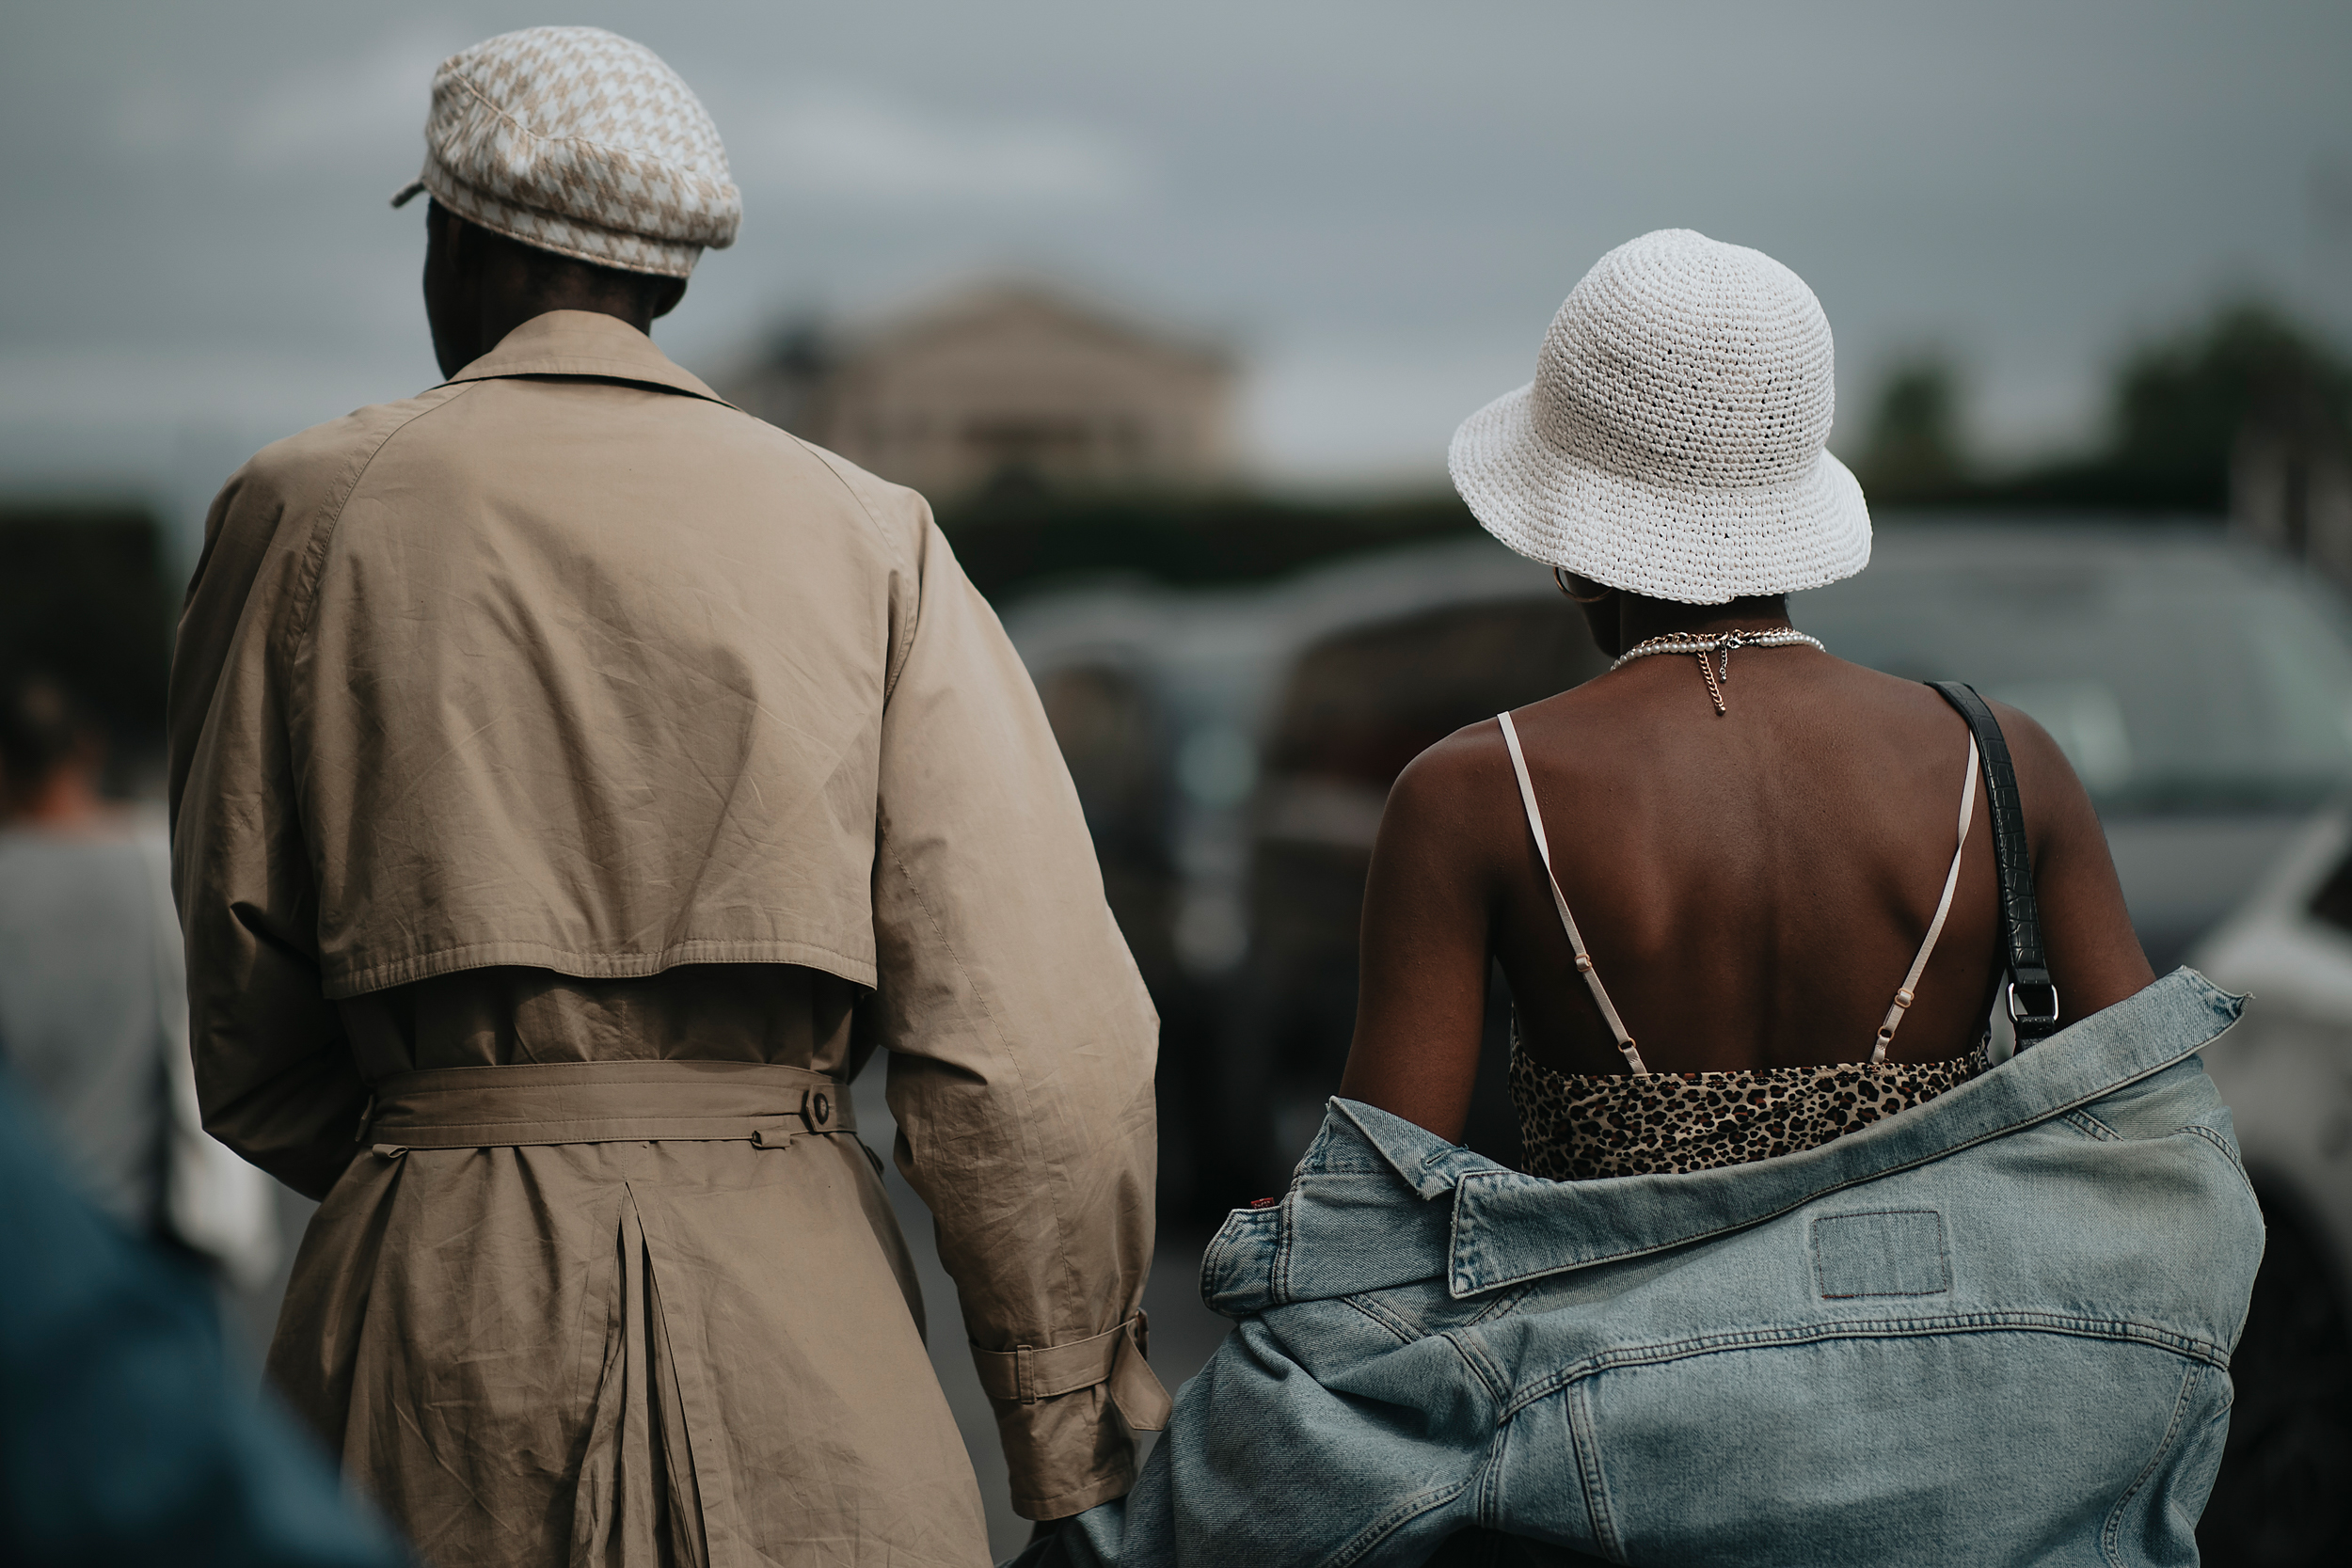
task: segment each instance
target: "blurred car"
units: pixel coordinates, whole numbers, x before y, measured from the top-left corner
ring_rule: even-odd
[[[1097,580],[1034,596],[1008,609],[1004,623],[1038,686],[1094,835],[1108,896],[1161,1013],[1161,1201],[1177,1212],[1212,1212],[1279,1186],[1333,1085],[1353,1026],[1356,917],[1371,840],[1390,782],[1417,751],[1484,714],[1537,699],[1595,673],[1604,663],[1546,572],[1482,539],[1422,546],[1332,564],[1275,584],[1216,592],[1169,590],[1136,580]],[[1516,1142],[1497,1078],[1481,1101],[1481,1125]]]
[[[1233,1166],[1228,1186],[1277,1191],[1320,1119],[1322,1102],[1337,1084],[1352,1037],[1357,995],[1359,915],[1373,847],[1389,787],[1412,757],[1455,730],[1576,685],[1607,668],[1579,612],[1540,569],[1497,580],[1511,594],[1468,598],[1444,591],[1424,571],[1434,552],[1417,552],[1388,563],[1401,578],[1425,589],[1419,602],[1335,626],[1301,644],[1270,700],[1262,725],[1263,773],[1252,814],[1248,907],[1251,939],[1236,989],[1226,1053],[1236,1073],[1234,1116],[1258,1116],[1252,1159]],[[1486,1045],[1463,1141],[1507,1164],[1519,1161],[1518,1129],[1503,1085],[1510,1003],[1497,969],[1491,978]]]
[[[1113,582],[1062,591],[1027,601],[1006,614],[1006,626],[1031,673],[1076,788],[1095,846],[1108,900],[1158,1009],[1162,1205],[1188,1209],[1207,1172],[1231,1161],[1215,1111],[1224,980],[1247,942],[1232,890],[1244,860],[1238,814],[1255,786],[1256,757],[1246,719],[1259,672],[1276,657],[1264,616],[1249,594],[1177,594],[1147,585]]]
[[[2352,775],[2352,620],[2335,595],[2306,571],[2204,524],[2169,527],[2048,523],[1882,525],[1869,570],[1855,578],[1792,598],[1791,616],[1838,656],[1912,679],[1960,678],[2035,717],[2065,751],[2102,815],[2137,929],[2158,973],[2169,970],[2245,895],[2315,810]]]

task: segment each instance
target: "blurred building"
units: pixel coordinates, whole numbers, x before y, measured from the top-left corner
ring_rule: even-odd
[[[764,360],[719,388],[740,407],[943,502],[1006,483],[1092,490],[1168,490],[1211,486],[1229,477],[1232,459],[1230,430],[1234,365],[1223,348],[1160,330],[1063,293],[1027,282],[976,286],[921,309],[836,340],[814,323],[789,330]]]

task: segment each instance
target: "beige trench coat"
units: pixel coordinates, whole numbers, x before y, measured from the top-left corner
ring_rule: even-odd
[[[1122,1493],[1155,1395],[1133,1329],[1152,1246],[1154,1015],[1104,902],[1078,804],[1027,676],[917,498],[731,408],[617,319],[562,311],[533,319],[445,386],[305,432],[257,455],[216,500],[181,628],[170,693],[175,882],[187,939],[194,1050],[208,1128],[322,1205],[304,1243],[270,1360],[273,1378],[435,1562],[973,1563],[987,1557],[976,1484],[919,1340],[921,1306],[874,1164],[842,1126],[846,1078],[884,1047],[899,1167],[930,1206],[1025,1514],[1057,1518]]]

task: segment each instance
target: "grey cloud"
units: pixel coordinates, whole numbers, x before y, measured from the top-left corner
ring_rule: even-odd
[[[960,118],[871,87],[822,84],[787,89],[768,105],[742,116],[726,130],[730,162],[744,188],[897,208],[935,202],[1098,205],[1136,197],[1148,182],[1142,160],[1120,136],[1076,121],[1015,117]]]
[[[2352,327],[2352,268],[2321,197],[2352,157],[2352,8],[2257,0],[2226,8],[2156,0],[1924,7],[1731,0],[1657,6],[1398,0],[1201,0],[1179,8],[1048,0],[783,8],[762,0],[591,1],[570,15],[644,39],[697,86],[726,136],[748,199],[742,241],[706,261],[662,341],[696,368],[721,369],[802,304],[869,311],[976,269],[1057,270],[1178,321],[1244,325],[1257,445],[1279,476],[1437,475],[1453,420],[1524,377],[1545,321],[1595,256],[1642,230],[1678,223],[1771,251],[1809,279],[1837,328],[1844,410],[1866,409],[1876,367],[1923,339],[1950,342],[1971,365],[1988,429],[2019,449],[2048,442],[2092,417],[2102,363],[2131,335],[2249,283],[2341,329]],[[501,0],[416,18],[284,0],[87,0],[0,17],[0,477],[149,471],[165,452],[248,445],[431,379],[415,288],[421,223],[382,204],[416,164],[431,64],[471,39],[547,18]],[[159,427],[215,431],[199,442],[152,436]]]

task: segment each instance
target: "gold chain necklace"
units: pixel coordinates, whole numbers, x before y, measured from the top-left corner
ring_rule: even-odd
[[[1645,640],[1619,656],[1611,666],[1612,672],[1635,659],[1661,654],[1694,655],[1718,716],[1726,712],[1721,683],[1728,681],[1728,655],[1734,648],[1807,645],[1819,651],[1826,651],[1819,640],[1789,627],[1758,631],[1736,630],[1721,633],[1673,632]],[[1720,657],[1720,676],[1715,662]]]

